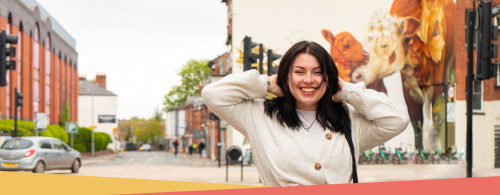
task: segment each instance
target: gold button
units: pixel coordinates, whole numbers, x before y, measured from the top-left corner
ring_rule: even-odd
[[[332,135],[329,133],[326,134],[326,139],[331,140],[332,139]]]
[[[321,168],[321,164],[320,163],[316,163],[315,165],[315,169],[319,171]]]

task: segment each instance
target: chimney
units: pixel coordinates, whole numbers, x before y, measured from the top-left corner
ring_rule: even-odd
[[[101,84],[105,89],[106,87],[106,77],[105,73],[98,73],[96,76],[95,82]]]
[[[81,80],[86,81],[86,76],[87,75],[83,74],[79,76],[79,80],[81,81],[83,81]]]

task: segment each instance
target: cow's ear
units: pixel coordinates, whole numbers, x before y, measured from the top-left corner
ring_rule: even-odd
[[[331,32],[329,30],[323,29],[322,32],[322,34],[325,39],[326,40],[332,44],[334,43],[335,39],[335,38]]]
[[[407,38],[415,36],[416,33],[419,28],[420,22],[420,20],[414,17],[404,17],[406,18],[402,18],[400,29],[401,29],[401,35]]]

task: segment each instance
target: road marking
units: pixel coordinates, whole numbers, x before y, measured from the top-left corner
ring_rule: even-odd
[[[132,158],[126,162],[124,163],[129,163],[133,161],[135,159]]]
[[[152,154],[156,155],[154,157],[150,158],[146,161],[145,162],[145,163],[149,163],[150,162],[154,159],[158,157],[158,154],[155,152]]]

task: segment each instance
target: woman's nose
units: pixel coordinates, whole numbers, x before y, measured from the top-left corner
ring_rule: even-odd
[[[312,73],[310,73],[306,74],[306,75],[303,82],[307,84],[309,84],[313,82],[313,78],[311,77],[313,76]]]

